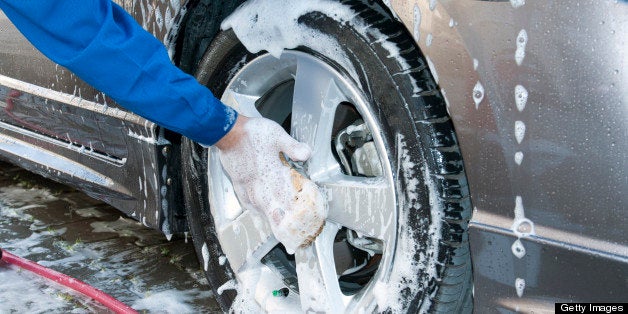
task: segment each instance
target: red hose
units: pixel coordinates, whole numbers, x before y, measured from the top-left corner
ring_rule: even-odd
[[[81,281],[45,267],[26,259],[21,258],[0,249],[0,260],[13,264],[47,278],[92,298],[106,307],[116,313],[139,313],[127,305],[117,300],[111,296]]]

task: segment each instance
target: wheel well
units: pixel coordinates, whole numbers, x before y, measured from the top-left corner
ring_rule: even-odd
[[[229,15],[240,5],[246,1],[244,0],[217,1],[209,0],[192,0],[188,6],[188,12],[181,23],[181,27],[177,41],[175,51],[174,62],[184,71],[188,73],[193,73],[199,61],[209,45],[220,30],[220,25],[223,19]]]
[[[207,49],[214,38],[220,30],[220,25],[223,20],[238,8],[245,0],[214,1],[212,0],[190,0],[188,7],[188,12],[185,16],[181,24],[175,48],[175,54],[173,60],[182,70],[192,74],[203,54]],[[369,0],[378,3],[379,7],[388,15],[398,20],[390,6],[385,4],[383,0]]]

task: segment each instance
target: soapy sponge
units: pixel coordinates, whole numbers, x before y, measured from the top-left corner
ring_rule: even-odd
[[[326,199],[320,188],[313,182],[307,178],[293,166],[289,165],[284,157],[280,156],[282,162],[285,166],[290,168],[290,174],[293,191],[289,194],[293,195],[290,206],[291,210],[280,213],[276,218],[273,214],[273,219],[276,224],[270,223],[274,233],[278,240],[283,243],[289,253],[293,253],[297,247],[306,247],[310,245],[321,232],[324,226],[328,211]]]

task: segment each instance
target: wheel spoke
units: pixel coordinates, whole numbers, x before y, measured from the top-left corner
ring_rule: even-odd
[[[338,87],[334,79],[330,74],[328,69],[324,68],[317,62],[309,59],[303,59],[298,61],[294,89],[291,124],[291,135],[300,141],[308,144],[314,152],[309,162],[309,169],[310,175],[314,175],[317,171],[325,169],[329,165],[335,164],[331,151],[330,140],[336,107],[347,98]]]
[[[391,226],[394,219],[395,207],[395,202],[394,195],[390,186],[384,178],[373,178],[355,177],[343,175],[337,175],[318,182],[316,183],[325,189],[327,196],[329,211],[328,219],[341,225],[357,232],[365,236],[384,240],[388,230]]]
[[[299,287],[299,295],[301,302],[301,308],[303,312],[308,312],[343,313],[345,307],[337,277],[333,252],[333,240],[338,230],[338,226],[332,223],[328,223],[313,244],[306,248],[301,248],[297,249],[295,256]]]
[[[260,98],[259,96],[242,94],[230,89],[226,90],[221,100],[227,105],[235,109],[239,113],[244,115],[248,117],[261,117],[261,115],[256,108],[256,101]]]
[[[223,251],[228,258],[231,268],[236,272],[241,269],[248,260],[251,259],[258,261],[274,247],[278,242],[274,237],[271,229],[267,221],[259,213],[248,210],[242,213],[238,218],[222,226],[218,233],[219,238],[224,239],[230,239],[229,245],[222,246]]]

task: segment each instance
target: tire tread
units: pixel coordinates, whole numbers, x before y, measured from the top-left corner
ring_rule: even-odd
[[[389,15],[380,14],[381,10],[372,10],[367,14],[369,5],[363,1],[353,0],[340,1],[354,8],[365,21],[368,27],[378,28],[382,34],[396,34],[392,36],[386,36],[387,41],[396,45],[399,52],[398,57],[403,58],[410,67],[396,69],[391,75],[400,84],[414,81],[421,90],[407,100],[414,118],[416,128],[422,130],[422,134],[431,134],[425,145],[433,162],[436,166],[436,172],[429,178],[438,183],[439,203],[444,208],[442,222],[443,235],[439,245],[439,256],[446,266],[440,268],[441,272],[438,285],[432,285],[438,289],[431,303],[430,312],[443,313],[472,313],[472,283],[470,253],[467,230],[472,210],[470,195],[460,151],[453,123],[449,117],[444,99],[426,64],[425,59],[409,35],[396,33],[390,29],[404,29]]]

